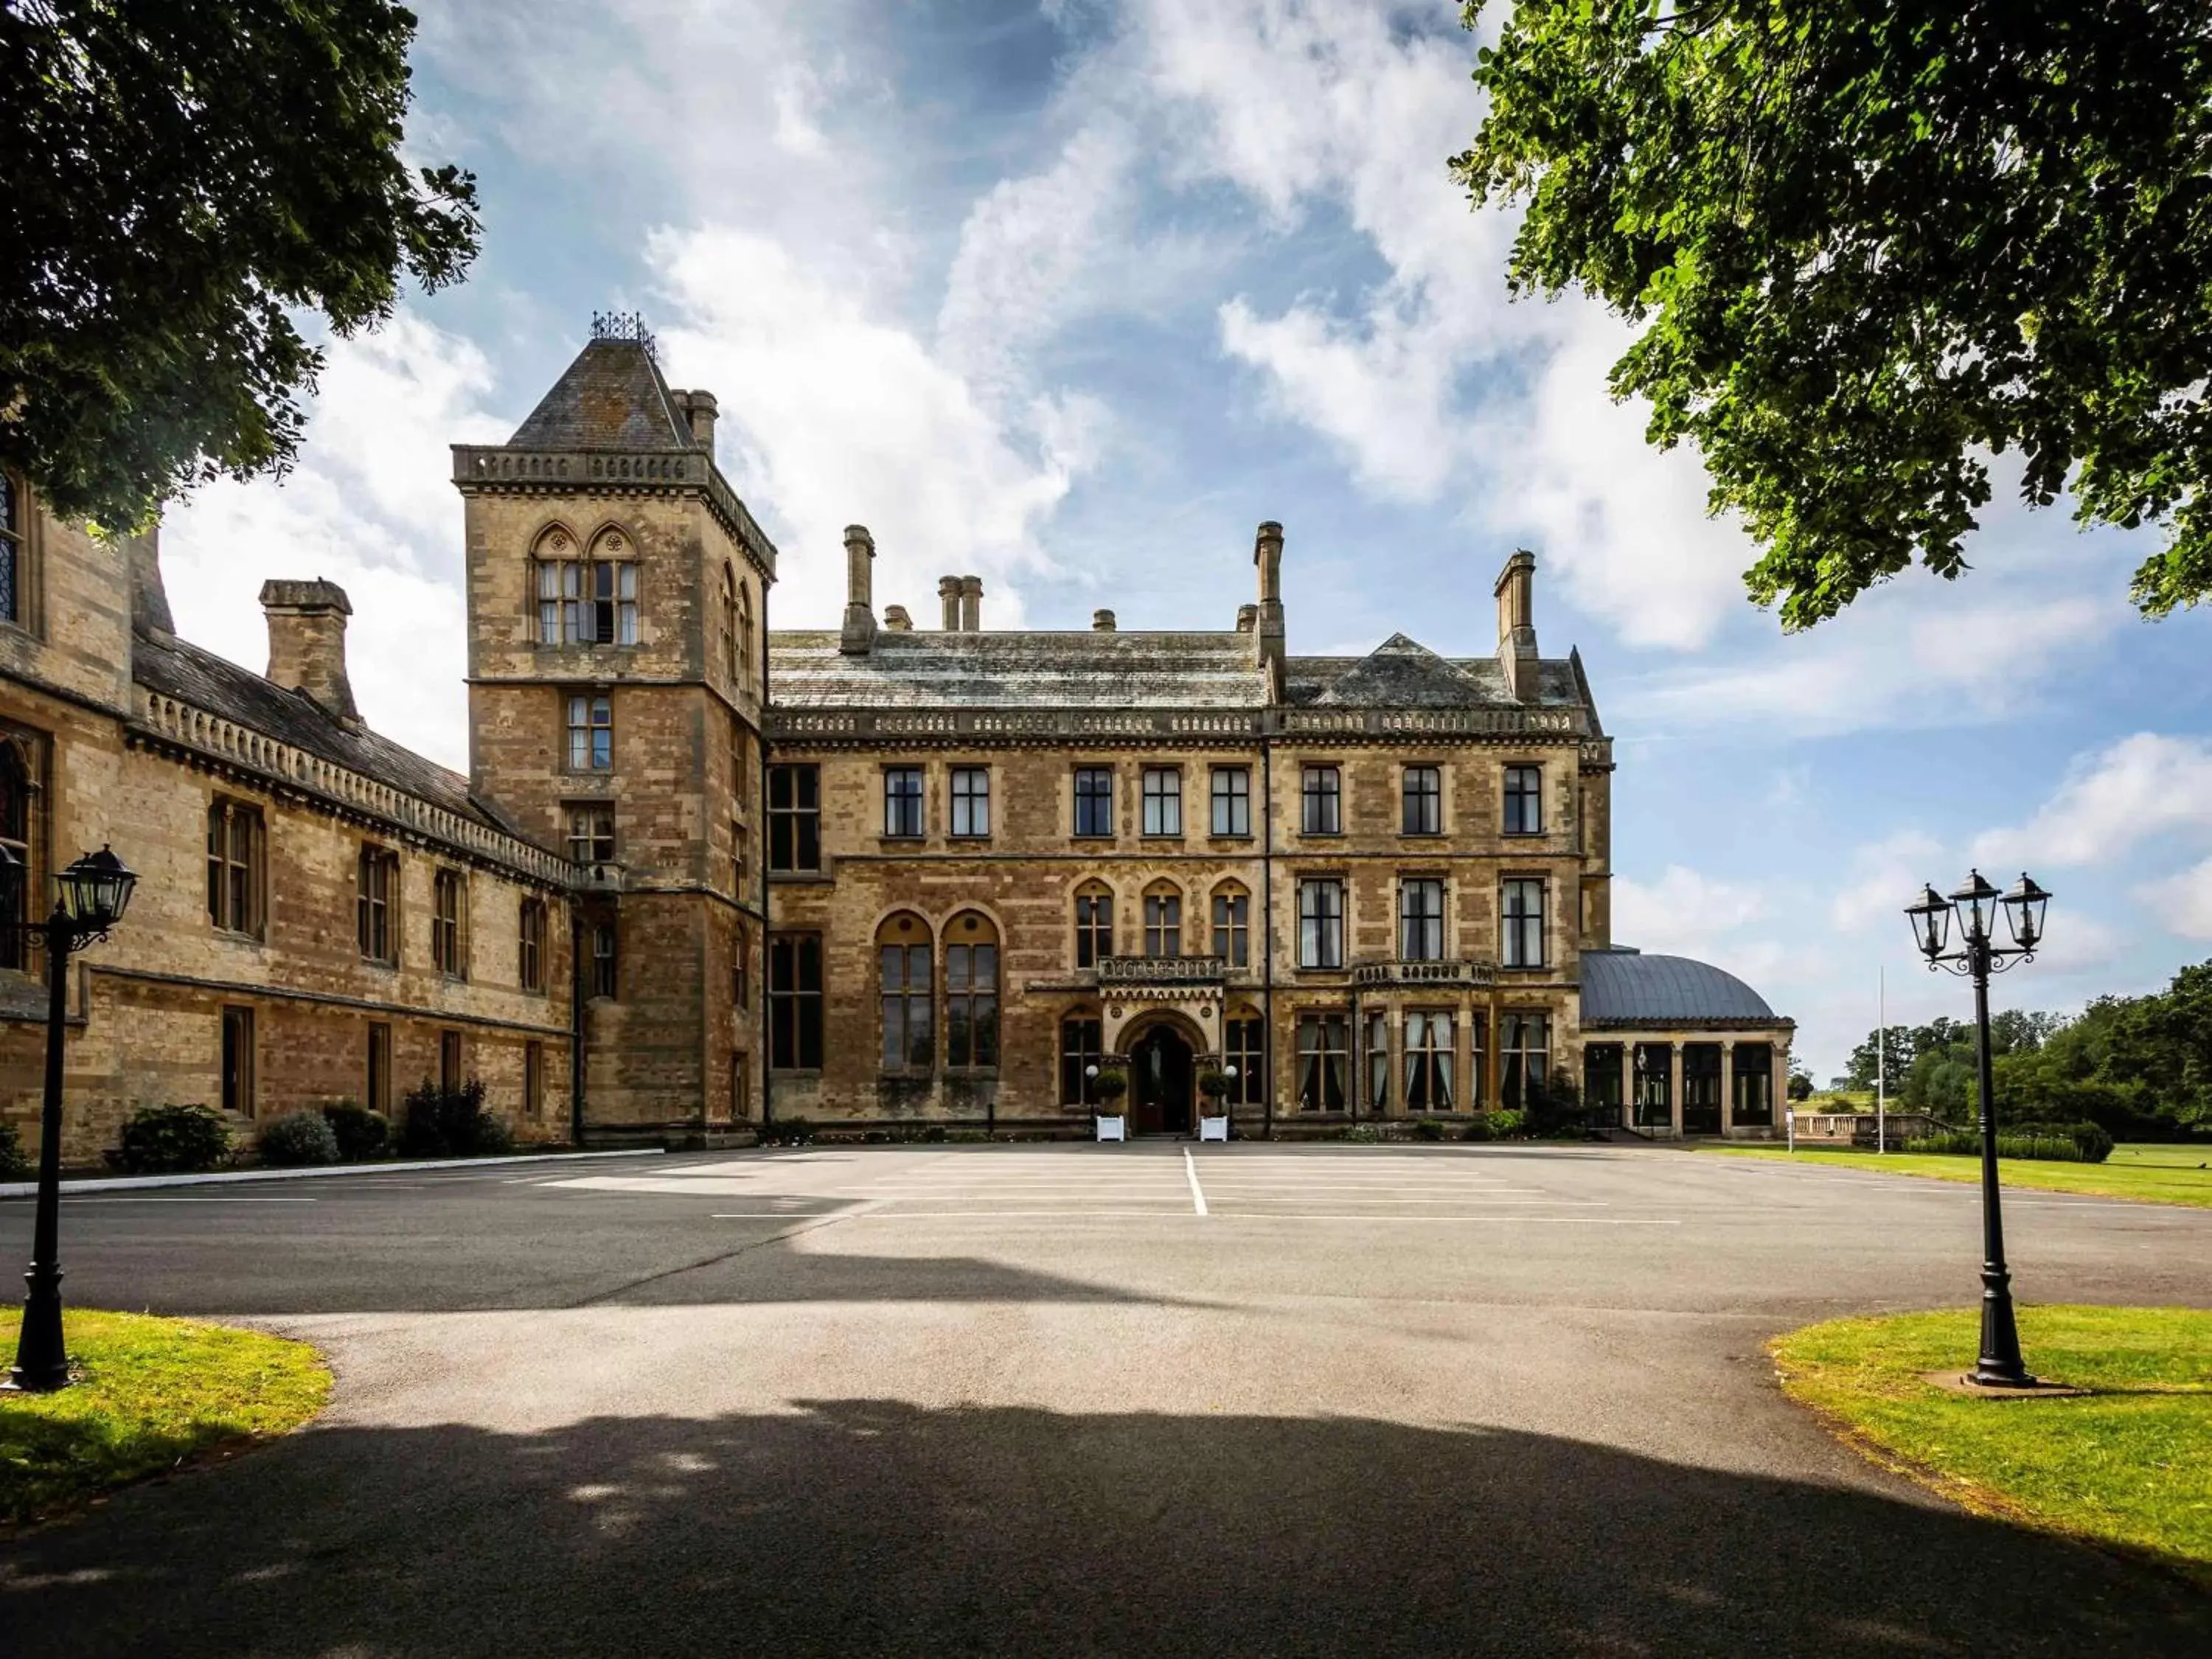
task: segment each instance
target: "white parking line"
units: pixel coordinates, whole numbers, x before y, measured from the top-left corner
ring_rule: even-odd
[[[1194,1161],[1188,1147],[1184,1147],[1183,1152],[1184,1164],[1195,1215],[1205,1216],[1208,1213],[1206,1198],[1199,1181]]]
[[[100,1194],[81,1201],[96,1203],[100,1206],[164,1204],[237,1204],[309,1205],[319,1202],[318,1199],[307,1197],[143,1197],[120,1194]]]

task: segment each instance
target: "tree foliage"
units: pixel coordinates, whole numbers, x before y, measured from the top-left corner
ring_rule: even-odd
[[[2007,1123],[2090,1121],[2124,1138],[2152,1138],[2180,1131],[2212,1132],[2212,961],[2182,969],[2166,991],[2139,997],[2098,998],[2077,1017],[2008,1009],[1991,1016],[1991,1049],[1999,1119]],[[1942,1018],[1923,1025],[1888,1027],[1887,1042],[1891,1098],[1901,1106],[1962,1122],[1978,1112],[1974,1031],[1966,1024]],[[1842,1087],[1873,1087],[1875,1038],[1871,1032],[1854,1051]]]
[[[9,159],[0,207],[0,461],[27,474],[53,512],[124,527],[144,523],[164,499],[211,477],[280,471],[295,452],[321,356],[300,328],[313,314],[340,337],[389,316],[404,274],[430,289],[459,279],[478,245],[474,179],[452,166],[412,169],[400,158],[414,15],[386,0],[0,0],[0,139]]]
[[[1985,452],[2021,451],[2025,500],[2043,506],[2069,487],[2081,522],[2166,526],[2168,540],[2135,574],[2135,601],[2154,617],[2212,593],[2212,414],[2204,394],[2212,348],[2212,7],[2170,0],[1518,0],[1474,74],[1490,104],[1474,144],[1452,164],[1478,204],[1528,201],[1508,270],[1516,291],[1583,289],[1644,328],[1611,373],[1614,394],[1649,398],[1652,443],[1694,443],[1710,471],[1713,510],[1737,512],[1763,551],[1746,581],[1793,629],[1822,621],[1916,560],[1948,578],[1966,569],[1961,541],[1991,495]],[[1494,5],[1468,0],[1469,27]]]

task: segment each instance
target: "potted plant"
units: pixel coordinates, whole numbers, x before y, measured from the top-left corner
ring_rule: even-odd
[[[1202,1098],[1200,1133],[1200,1141],[1228,1139],[1229,1118],[1226,1097],[1231,1090],[1235,1073],[1233,1068],[1207,1067],[1200,1073],[1195,1082]]]
[[[1117,1067],[1086,1067],[1096,1103],[1094,1106],[1097,1139],[1127,1141],[1127,1121],[1120,1103],[1129,1085],[1126,1072]]]

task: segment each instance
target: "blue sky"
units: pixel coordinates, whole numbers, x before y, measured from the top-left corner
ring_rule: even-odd
[[[1539,555],[1539,634],[1547,655],[1579,645],[1617,749],[1615,860],[1620,942],[1698,955],[1746,975],[1801,1023],[1799,1050],[1824,1080],[1872,1022],[1878,969],[1895,1018],[1966,1011],[1959,986],[1917,967],[1898,911],[1920,882],[2030,868],[2055,891],[2050,956],[2002,982],[2002,996],[2045,1008],[2151,987],[2212,951],[2212,615],[2142,623],[2124,594],[2151,533],[2079,532],[2062,512],[2027,513],[2000,490],[1960,583],[1911,574],[1812,634],[1790,638],[1741,596],[1753,551],[1734,525],[1708,519],[1696,456],[1654,454],[1602,386],[1625,327],[1579,300],[1509,302],[1501,273],[1511,216],[1470,211],[1444,168],[1481,118],[1455,7],[1337,0],[475,0],[422,4],[410,149],[479,174],[485,252],[461,289],[410,301],[380,334],[334,346],[302,463],[285,483],[212,486],[170,514],[163,549],[182,630],[252,666],[266,654],[255,593],[265,575],[328,575],[351,592],[354,683],[373,723],[452,765],[466,765],[460,526],[444,446],[506,436],[574,352],[596,308],[641,309],[672,381],[718,394],[720,463],[783,550],[776,623],[834,626],[842,599],[841,526],[865,521],[879,545],[876,597],[930,618],[939,574],[981,572],[987,625],[1081,626],[1103,605],[1131,627],[1226,625],[1250,593],[1253,525],[1282,520],[1292,650],[1363,652],[1398,629],[1453,655],[1493,647],[1492,576],[1516,545]]]

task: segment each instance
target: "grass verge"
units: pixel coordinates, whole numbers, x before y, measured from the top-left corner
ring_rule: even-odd
[[[2212,1589],[2212,1310],[2052,1305],[2020,1308],[2019,1328],[2031,1371],[2093,1392],[2074,1398],[2002,1400],[1962,1398],[1922,1381],[1923,1372],[1971,1370],[1979,1336],[1977,1310],[1831,1321],[1789,1334],[1769,1343],[1788,1396],[1819,1413],[1875,1461],[1919,1480],[1973,1510],[2150,1555]]]
[[[2212,1207],[2212,1149],[2210,1146],[2128,1145],[2116,1148],[2108,1162],[2100,1165],[2001,1158],[2000,1182],[2008,1187]],[[1979,1180],[1979,1162],[1975,1157],[1806,1149],[1792,1153],[1784,1147],[1709,1145],[1699,1150],[1734,1156],[1832,1165],[1867,1172],[1974,1182]]]
[[[315,1415],[327,1398],[331,1377],[308,1345],[252,1331],[150,1316],[71,1310],[65,1329],[78,1381],[50,1395],[0,1394],[0,1526],[10,1527],[64,1513],[114,1487],[288,1431]],[[0,1364],[14,1354],[21,1315],[11,1309],[0,1316]]]

